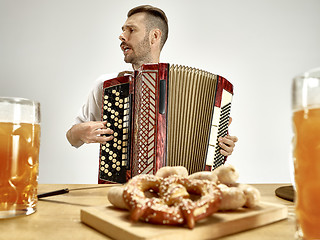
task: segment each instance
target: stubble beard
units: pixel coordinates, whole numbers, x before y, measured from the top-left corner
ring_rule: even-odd
[[[147,36],[139,43],[138,44],[135,48],[135,53],[134,51],[131,55],[125,56],[124,61],[127,63],[131,63],[134,69],[138,69],[140,66],[146,63],[150,63],[152,62],[151,53],[151,48],[149,44],[149,40]]]

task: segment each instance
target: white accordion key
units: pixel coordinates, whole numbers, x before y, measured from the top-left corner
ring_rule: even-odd
[[[220,152],[221,147],[217,144],[219,143],[218,138],[226,136],[228,131],[230,108],[233,95],[227,91],[223,89],[222,93],[221,102],[221,108],[214,106],[214,113],[212,119],[212,124],[210,134],[209,143],[207,151],[206,165],[212,166],[212,170],[221,165],[224,164],[225,158]]]

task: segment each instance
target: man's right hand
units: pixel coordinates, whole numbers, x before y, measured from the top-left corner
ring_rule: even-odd
[[[108,141],[112,140],[113,136],[112,135],[108,136],[105,136],[105,134],[113,134],[113,130],[110,130],[112,129],[106,127],[106,121],[88,121],[90,122],[86,122],[73,125],[69,130],[66,135],[68,140],[72,146],[76,147],[80,147],[83,143],[100,143],[104,144]]]

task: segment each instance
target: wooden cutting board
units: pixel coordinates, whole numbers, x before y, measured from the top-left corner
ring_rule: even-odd
[[[165,240],[178,240],[211,239],[221,237],[230,234],[254,228],[287,218],[288,210],[284,205],[262,202],[256,209],[250,209],[242,208],[236,211],[228,212],[219,212],[201,221],[197,222],[195,228],[191,230],[185,227],[179,226],[166,226],[156,225],[140,222],[132,223],[129,219],[129,213],[124,210],[120,210],[110,206],[93,207],[81,209],[81,221],[86,224],[110,237],[114,239],[147,240],[154,240],[158,239]]]

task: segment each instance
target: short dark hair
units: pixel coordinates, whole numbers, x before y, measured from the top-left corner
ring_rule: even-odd
[[[129,17],[137,13],[143,12],[147,13],[148,19],[149,20],[147,24],[146,25],[148,31],[153,30],[151,29],[158,28],[162,33],[160,47],[162,49],[168,37],[168,20],[164,12],[160,9],[156,7],[154,7],[150,5],[141,5],[143,6],[139,6],[132,9],[128,12],[127,17]]]

